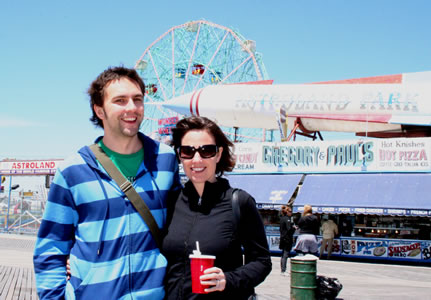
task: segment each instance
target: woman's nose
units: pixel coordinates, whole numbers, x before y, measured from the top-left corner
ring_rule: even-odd
[[[196,151],[194,155],[192,160],[195,161],[201,161],[202,159],[198,151]]]

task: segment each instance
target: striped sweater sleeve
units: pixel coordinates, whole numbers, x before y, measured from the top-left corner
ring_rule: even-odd
[[[73,197],[60,169],[56,173],[56,174],[49,193],[47,202],[38,235],[34,251],[34,269],[36,278],[37,292],[40,299],[64,299],[66,283],[66,261],[73,243],[74,237],[74,229],[78,219],[78,215],[73,202]]]

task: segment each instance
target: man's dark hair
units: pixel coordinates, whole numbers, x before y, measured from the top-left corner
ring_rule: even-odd
[[[90,104],[93,116],[89,119],[95,126],[99,126],[103,129],[103,124],[102,120],[98,118],[96,114],[94,109],[94,105],[102,107],[104,102],[104,98],[105,88],[110,82],[123,78],[127,78],[132,81],[136,83],[140,88],[143,94],[145,94],[145,85],[142,79],[138,74],[135,69],[126,68],[122,66],[117,67],[110,67],[101,73],[91,84],[87,92],[90,97]]]
[[[172,143],[176,151],[176,152],[181,145],[181,141],[186,133],[192,130],[204,130],[214,137],[216,145],[219,147],[223,147],[223,151],[220,160],[217,164],[216,169],[216,175],[221,176],[224,172],[228,172],[232,171],[235,165],[235,158],[232,149],[234,145],[226,136],[222,131],[218,125],[214,122],[205,117],[191,116],[193,117],[188,117],[181,120],[177,123],[175,128],[172,129]]]

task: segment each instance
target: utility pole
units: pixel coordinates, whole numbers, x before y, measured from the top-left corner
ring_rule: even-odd
[[[8,232],[9,230],[9,214],[10,204],[11,196],[11,192],[19,187],[19,184],[13,185],[12,187],[12,175],[10,175],[9,190],[8,204],[7,213],[5,228],[5,231]]]

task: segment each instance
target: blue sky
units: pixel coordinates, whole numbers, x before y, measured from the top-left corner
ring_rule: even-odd
[[[3,0],[0,5],[0,158],[37,159],[64,158],[83,145],[91,143],[102,131],[94,128],[88,119],[91,113],[86,92],[90,82],[106,67],[122,64],[132,68],[144,51],[155,39],[172,27],[189,21],[203,19],[235,29],[245,37],[256,41],[257,51],[261,53],[269,76],[277,83],[301,83],[431,70],[431,17],[431,0],[370,0],[260,1],[256,0],[180,1],[119,1]]]

